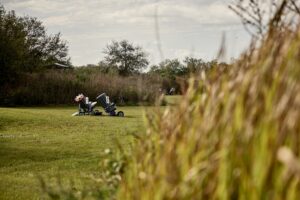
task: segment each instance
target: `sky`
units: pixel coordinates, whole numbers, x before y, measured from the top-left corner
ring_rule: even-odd
[[[0,3],[4,6],[6,10],[15,10],[18,16],[30,15],[28,16],[36,17],[41,20],[47,29],[48,34],[62,33],[62,38],[68,42],[72,64],[76,66],[90,64],[96,64],[104,58],[103,49],[112,41],[119,41],[125,39],[134,44],[142,47],[147,53],[151,64],[156,64],[160,62],[164,59],[172,59],[176,58],[183,60],[186,56],[190,56],[202,59],[208,61],[216,58],[221,45],[223,36],[225,37],[225,45],[226,49],[224,59],[229,62],[232,58],[236,58],[249,46],[250,36],[243,27],[239,19],[232,11],[228,9],[228,4],[233,0],[0,0]]]

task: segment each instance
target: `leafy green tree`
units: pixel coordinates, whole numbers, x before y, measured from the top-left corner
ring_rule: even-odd
[[[147,55],[140,46],[135,46],[127,41],[128,40],[123,40],[119,42],[115,41],[108,45],[104,51],[105,55],[106,54],[105,58],[105,62],[112,67],[116,67],[118,70],[120,75],[127,75],[140,72],[148,66],[149,62],[147,58]]]
[[[1,73],[0,82],[1,84],[10,77],[11,80],[15,71],[21,63],[21,58],[24,53],[25,33],[23,30],[24,29],[22,25],[16,17],[14,12],[5,13],[4,7],[0,6],[0,75]]]
[[[186,66],[181,63],[178,59],[167,59],[156,65],[152,66],[150,69],[149,74],[156,74],[161,76],[162,78],[162,89],[167,92],[170,91],[171,88],[175,88],[175,91],[180,91],[182,80],[185,80],[179,77],[183,77],[188,74],[188,70]]]
[[[66,65],[70,65],[70,59],[68,56],[68,47],[65,41],[61,41],[61,35],[60,33],[53,35],[47,36],[46,33],[45,28],[40,21],[35,18],[25,17],[21,18],[21,22],[24,26],[24,30],[26,35],[25,46],[26,50],[24,56],[23,63],[23,67],[28,69],[30,71],[35,68],[41,65],[45,65],[52,64],[58,62]]]
[[[31,72],[39,69],[46,65],[58,62],[64,64],[70,65],[70,59],[68,56],[68,47],[65,41],[61,40],[61,36],[60,33],[53,35],[47,35],[45,28],[42,23],[35,18],[29,17],[17,17],[14,11],[6,12],[3,6],[0,6],[0,71],[1,75],[0,80],[1,84],[7,81],[13,81],[13,79],[17,77],[16,74],[20,72]]]
[[[189,73],[196,73],[207,67],[207,63],[206,63],[201,59],[199,59],[191,57],[186,57],[184,61],[183,61],[185,64]]]
[[[188,71],[186,67],[177,59],[169,60],[171,59],[167,59],[156,65],[152,66],[150,69],[149,73],[154,73],[159,74],[164,77],[168,77],[174,79],[175,79],[176,76],[181,76],[186,75]]]

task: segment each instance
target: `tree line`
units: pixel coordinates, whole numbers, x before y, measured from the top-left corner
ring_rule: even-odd
[[[133,44],[126,40],[122,40],[120,41],[112,41],[112,43],[107,45],[103,52],[105,55],[104,59],[100,61],[97,65],[90,64],[85,66],[92,67],[98,67],[100,71],[104,73],[119,74],[117,75],[126,76],[136,74],[156,74],[165,77],[173,78],[177,76],[186,76],[208,70],[214,67],[220,66],[225,67],[230,65],[224,62],[218,62],[216,59],[211,61],[205,61],[202,59],[191,57],[186,57],[182,62],[178,59],[166,59],[157,64],[149,66],[149,62],[146,51],[142,47]]]
[[[61,39],[61,33],[51,35],[47,35],[45,26],[36,18],[27,16],[23,17],[17,16],[14,11],[7,11],[0,4],[0,66],[1,74],[11,77],[16,72],[32,72],[40,70],[53,63],[59,63],[71,66],[70,58],[68,54],[68,47],[67,42]],[[139,46],[133,44],[126,40],[120,41],[113,41],[102,51],[105,55],[104,60],[98,63],[103,72],[116,72],[122,76],[126,76],[143,72],[149,66],[148,54]],[[149,73],[157,73],[166,76],[174,75],[179,76],[197,72],[217,64],[216,61],[209,62],[205,62],[201,59],[187,57],[184,61],[185,66],[177,59],[172,60],[168,59],[163,61],[157,65],[150,66]]]
[[[125,40],[111,42],[103,49],[104,57],[98,64],[81,67],[72,67],[71,59],[68,53],[68,46],[66,41],[62,39],[61,33],[51,35],[46,32],[46,28],[41,21],[36,18],[28,16],[17,16],[14,11],[6,11],[4,7],[0,5],[0,97],[0,105],[34,105],[68,103],[72,102],[72,97],[78,92],[84,92],[88,94],[95,95],[95,89],[107,87],[105,83],[91,84],[93,73],[95,77],[93,81],[100,80],[102,76],[107,80],[115,80],[122,84],[112,90],[111,93],[116,100],[120,98],[127,100],[133,104],[143,99],[143,101],[154,102],[153,98],[149,98],[150,94],[158,93],[164,91],[168,91],[173,87],[180,93],[181,84],[190,74],[197,73],[211,69],[220,66],[229,66],[225,63],[219,63],[215,60],[207,62],[201,59],[188,57],[182,62],[177,59],[166,59],[158,64],[149,66],[149,61],[147,52],[140,46]],[[49,70],[49,66],[59,63],[70,67],[71,71],[65,71],[58,76],[57,72]],[[148,87],[139,87],[133,86],[134,80],[136,80],[136,85],[142,83]],[[138,88],[152,88],[148,91],[138,91]],[[141,96],[147,93],[147,99]],[[58,95],[56,91],[60,91],[61,95]],[[126,92],[123,86],[126,85]]]
[[[130,42],[126,40],[121,41],[112,41],[112,43],[107,45],[103,52],[107,56],[96,65],[91,64],[81,67],[86,68],[97,68],[101,72],[105,74],[112,74],[127,77],[125,76],[139,75],[143,74],[149,77],[157,76],[161,84],[161,90],[166,92],[173,88],[179,93],[183,92],[182,91],[182,85],[186,85],[186,81],[190,75],[199,74],[202,72],[206,72],[215,68],[227,69],[230,65],[224,62],[218,62],[216,59],[211,61],[205,61],[202,59],[191,57],[186,57],[182,62],[178,59],[166,59],[157,64],[149,66],[149,61],[147,57],[147,53],[141,47]]]

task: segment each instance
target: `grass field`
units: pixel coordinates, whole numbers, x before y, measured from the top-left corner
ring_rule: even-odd
[[[166,95],[164,99],[167,105],[172,105],[170,106],[174,105],[177,105],[181,99],[183,97],[180,95],[168,95],[167,97]]]
[[[80,117],[71,117],[71,114],[77,110],[73,107],[63,108],[52,107],[54,108],[0,108],[0,199],[40,199],[40,184],[38,180],[39,176],[47,177],[50,181],[58,176],[66,180],[73,180],[80,186],[85,177],[100,172],[99,163],[101,159],[102,153],[107,148],[115,150],[116,145],[115,138],[121,143],[125,150],[128,150],[130,145],[134,141],[132,134],[142,134],[144,128],[142,107],[124,107],[120,108],[125,112],[125,118],[103,116],[101,117],[92,117],[88,116]]]

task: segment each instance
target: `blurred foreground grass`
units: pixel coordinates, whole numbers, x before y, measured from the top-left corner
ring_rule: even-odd
[[[190,86],[188,92],[182,98],[178,106],[170,107],[164,111],[158,109],[156,114],[148,116],[147,135],[138,142],[136,149],[128,167],[118,195],[118,199],[138,200],[181,199],[280,199],[300,199],[300,53],[300,30],[296,31],[285,31],[273,32],[261,42],[261,47],[256,49],[252,48],[235,63],[233,67],[226,69],[216,69],[190,80]]]

